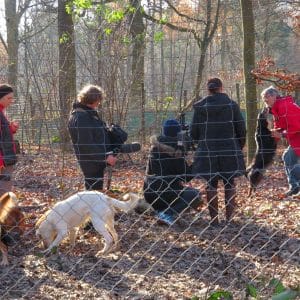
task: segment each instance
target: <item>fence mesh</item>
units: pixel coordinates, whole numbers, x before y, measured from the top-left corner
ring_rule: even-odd
[[[111,25],[108,20],[97,15],[95,9],[88,9],[75,19],[75,56],[76,70],[76,84],[78,89],[90,82],[101,84],[108,96],[101,112],[104,120],[121,124],[129,134],[128,142],[142,142],[142,150],[136,153],[119,153],[116,166],[105,169],[103,195],[98,195],[100,204],[86,200],[86,196],[79,194],[77,204],[63,207],[66,211],[54,210],[44,231],[54,239],[60,235],[52,230],[57,224],[70,223],[70,215],[79,220],[85,210],[92,215],[93,226],[80,226],[73,246],[68,236],[48,253],[44,253],[41,236],[36,234],[35,225],[41,217],[58,203],[84,190],[84,179],[69,140],[67,147],[63,147],[61,137],[62,124],[69,118],[59,98],[59,59],[58,48],[61,41],[57,31],[57,11],[42,1],[42,5],[29,7],[21,18],[18,55],[19,60],[16,101],[7,111],[8,119],[20,121],[20,128],[16,136],[21,146],[18,162],[13,173],[13,190],[18,200],[17,204],[26,217],[25,230],[22,236],[14,235],[13,231],[4,236],[6,224],[1,223],[2,239],[8,246],[8,265],[0,265],[0,299],[247,299],[252,298],[269,299],[286,289],[292,299],[299,297],[300,267],[300,198],[283,196],[288,187],[282,157],[287,141],[279,141],[276,149],[271,154],[271,162],[255,190],[249,195],[250,183],[246,176],[236,177],[236,210],[232,221],[227,222],[224,185],[228,184],[227,179],[218,183],[219,224],[212,225],[209,209],[211,203],[207,197],[206,181],[198,177],[184,184],[184,188],[193,188],[200,192],[200,201],[195,205],[189,205],[172,219],[163,220],[145,201],[139,200],[137,208],[126,212],[112,207],[107,195],[121,201],[124,193],[133,192],[143,199],[144,179],[150,152],[150,135],[161,133],[163,120],[175,117],[192,97],[197,78],[203,76],[199,89],[200,96],[206,96],[206,79],[215,75],[223,78],[226,93],[240,105],[244,119],[246,110],[242,66],[243,59],[240,9],[237,1],[226,1],[215,35],[206,49],[198,48],[202,41],[191,34],[195,28],[201,33],[208,20],[191,27],[189,31],[173,31],[162,26],[170,19],[177,26],[184,26],[205,16],[208,1],[189,1],[191,5],[177,4],[184,14],[197,7],[197,17],[183,22],[178,15],[174,17],[166,7],[172,2],[167,1],[157,10],[158,2],[147,1],[151,13],[164,12],[167,16],[158,25],[145,19],[144,75],[133,73],[133,64],[141,65],[132,52],[133,44],[127,26],[132,25],[132,20],[125,19]],[[285,10],[298,1],[256,1],[255,15],[257,32],[257,58],[272,55],[277,59],[279,67],[294,72],[299,71],[299,24],[292,28],[293,14]],[[7,80],[9,54],[0,43],[0,82]],[[110,253],[102,253],[105,243],[110,244],[113,235],[107,231],[113,220],[117,236]],[[5,41],[5,14],[3,1],[0,1],[0,35]],[[141,77],[145,81],[138,97],[130,90]],[[190,148],[185,157],[189,165],[193,162],[195,151]],[[199,59],[205,49],[206,53],[201,74],[197,71],[201,66]],[[186,123],[190,123],[193,114],[190,109],[184,116]],[[264,105],[261,100],[252,99],[259,111]],[[161,176],[162,184],[172,191],[172,185]],[[216,11],[216,1],[212,1],[212,14]],[[31,1],[19,1],[19,10],[25,4]],[[68,99],[68,106],[76,98],[74,90],[74,99]],[[221,133],[222,125],[215,123]],[[115,17],[110,6],[111,17]],[[250,121],[257,122],[256,116]],[[71,225],[65,233],[70,233]]]
[[[277,198],[283,190],[282,184],[283,168],[278,156],[275,165],[268,170],[266,177],[261,186],[251,198],[247,198],[249,184],[245,177],[237,180],[237,197],[238,207],[237,214],[232,222],[226,223],[224,215],[224,206],[220,200],[220,226],[211,226],[205,199],[205,184],[200,180],[193,181],[192,185],[200,190],[203,203],[197,210],[189,209],[183,212],[172,226],[161,224],[150,209],[130,212],[126,214],[118,211],[115,217],[115,227],[118,234],[118,246],[108,254],[101,254],[104,242],[103,237],[94,230],[80,229],[74,248],[68,240],[62,242],[56,253],[45,255],[41,254],[43,249],[34,229],[29,227],[20,240],[14,241],[9,247],[9,265],[1,268],[1,295],[2,299],[13,298],[43,298],[48,299],[69,297],[109,299],[188,299],[195,295],[205,300],[213,291],[224,290],[232,292],[235,300],[245,298],[247,285],[253,284],[260,295],[266,299],[271,297],[274,287],[270,286],[270,281],[275,278],[286,286],[295,287],[299,282],[299,200]],[[50,152],[36,153],[22,155],[15,173],[15,191],[19,199],[19,204],[27,215],[28,224],[33,226],[39,217],[60,200],[64,199],[82,189],[82,178],[72,154],[65,154],[61,160],[61,152],[56,150]],[[131,155],[135,164],[121,160],[113,172],[112,183],[113,197],[121,199],[119,193],[125,191],[141,191],[144,174],[144,153]],[[219,199],[225,196],[220,188]]]

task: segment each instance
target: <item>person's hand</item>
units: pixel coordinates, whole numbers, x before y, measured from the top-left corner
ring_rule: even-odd
[[[17,121],[11,121],[10,126],[13,133],[15,133],[19,128],[19,122]]]
[[[274,130],[271,130],[271,133],[272,137],[279,139],[282,137],[282,133],[276,129],[272,129]]]
[[[114,166],[117,160],[117,158],[113,155],[108,155],[106,159],[107,164],[112,165],[110,166]]]

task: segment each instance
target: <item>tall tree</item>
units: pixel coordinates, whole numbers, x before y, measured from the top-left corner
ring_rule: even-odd
[[[8,66],[7,79],[8,83],[9,83],[15,87],[17,82],[18,62],[19,37],[19,31],[18,29],[20,22],[22,16],[30,4],[31,0],[27,0],[20,2],[17,9],[17,0],[5,0],[5,15],[6,21],[7,39],[7,43],[5,46],[8,56]],[[2,42],[4,43],[4,40],[1,35]]]
[[[59,48],[59,73],[58,82],[60,110],[60,137],[64,150],[69,140],[69,135],[67,131],[66,121],[70,110],[72,101],[75,99],[76,91],[76,71],[75,54],[74,31],[74,26],[73,22],[72,15],[66,12],[66,8],[67,0],[58,0],[58,26]]]
[[[214,7],[211,0],[205,1],[206,5],[201,14],[195,16],[182,12],[169,0],[165,0],[165,2],[168,6],[171,11],[179,18],[180,22],[179,21],[175,23],[170,22],[164,18],[162,19],[156,19],[155,17],[151,16],[144,12],[144,17],[158,24],[163,24],[169,28],[176,31],[181,32],[186,32],[192,34],[200,51],[200,57],[198,61],[196,80],[194,91],[194,98],[182,109],[185,111],[190,108],[193,103],[194,99],[199,97],[201,85],[203,77],[203,73],[205,65],[205,61],[208,48],[213,38],[217,28],[219,16],[221,1],[217,0]]]
[[[130,32],[132,36],[133,43],[132,48],[132,76],[131,95],[131,99],[132,103],[140,103],[139,107],[141,108],[141,112],[142,120],[144,120],[145,97],[144,96],[144,68],[145,46],[145,27],[143,22],[143,18],[140,0],[130,0],[130,5],[134,8],[134,12],[131,16],[130,21]],[[142,138],[144,142],[145,139],[145,127],[142,121],[141,128]]]
[[[243,62],[244,72],[245,90],[246,112],[247,134],[247,147],[248,145],[247,160],[249,164],[254,156],[256,147],[255,138],[254,139],[255,134],[257,109],[257,102],[256,83],[254,78],[251,74],[251,70],[255,69],[255,29],[253,9],[253,5],[252,0],[240,0],[241,8],[242,19],[243,29]]]

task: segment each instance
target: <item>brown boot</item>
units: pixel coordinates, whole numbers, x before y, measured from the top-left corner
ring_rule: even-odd
[[[208,206],[211,219],[211,225],[217,225],[219,224],[218,215],[218,204],[217,189],[208,189],[206,190],[207,200]]]
[[[236,196],[236,191],[235,186],[230,186],[232,187],[225,188],[225,197],[226,215],[226,220],[229,221],[231,220],[234,214],[234,213],[236,206],[235,198]]]

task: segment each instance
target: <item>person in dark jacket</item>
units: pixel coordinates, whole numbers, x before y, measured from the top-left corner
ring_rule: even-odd
[[[193,167],[193,173],[198,177],[205,179],[207,183],[206,190],[208,206],[211,218],[211,224],[215,225],[219,224],[218,215],[218,203],[217,192],[218,182],[221,178],[224,184],[225,192],[226,220],[228,221],[232,218],[236,204],[235,199],[236,194],[234,178],[245,174],[245,164],[242,151],[246,140],[246,130],[245,123],[240,111],[238,104],[229,98],[227,94],[223,93],[223,86],[222,81],[218,78],[212,78],[207,81],[208,96],[202,99],[194,104],[194,112],[190,132],[191,136],[198,144],[197,149],[195,153]]]
[[[184,157],[184,152],[182,146],[178,146],[178,142],[177,135],[181,129],[180,125],[176,120],[170,119],[165,122],[163,128],[163,135],[151,137],[151,148],[147,166],[145,182],[144,183],[144,195],[145,199],[154,209],[160,221],[169,225],[173,224],[181,213],[189,207],[197,208],[200,203],[200,194],[198,190],[188,187],[184,187],[183,183],[192,179],[192,169],[187,163]]]
[[[103,190],[103,184],[104,172],[107,165],[115,165],[116,161],[116,157],[111,152],[111,144],[105,122],[102,121],[96,110],[98,106],[102,103],[104,97],[104,93],[101,87],[93,85],[87,85],[78,93],[77,101],[73,104],[73,108],[69,119],[68,126],[69,131],[76,156],[81,169],[84,175],[85,187],[88,190]]]
[[[1,172],[0,181],[0,197],[6,192],[11,191],[12,187],[12,182],[11,178],[14,166],[17,162],[16,149],[15,143],[13,138],[13,134],[18,130],[19,126],[18,121],[13,121],[9,122],[4,113],[7,108],[14,102],[14,98],[13,89],[10,85],[6,84],[0,84],[0,168]]]

